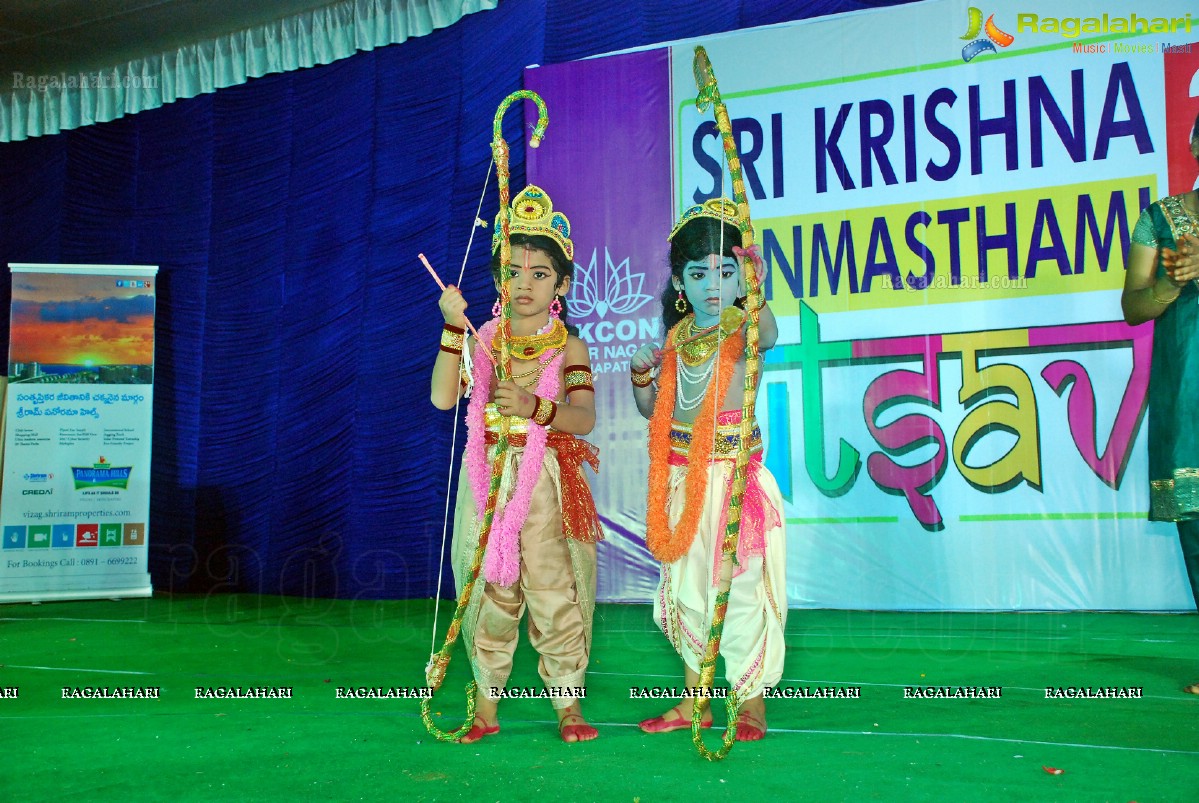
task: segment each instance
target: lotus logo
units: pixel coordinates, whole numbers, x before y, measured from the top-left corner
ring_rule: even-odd
[[[568,300],[572,314],[580,319],[594,315],[599,318],[605,318],[609,312],[619,315],[629,315],[654,298],[642,292],[645,279],[644,273],[631,273],[628,257],[618,264],[614,263],[606,247],[602,277],[597,263],[598,251],[594,250],[588,266],[575,263],[575,274]]]
[[[1013,43],[1014,37],[998,28],[994,21],[994,14],[988,16],[984,25],[982,11],[976,7],[969,7],[968,12],[968,28],[965,34],[959,38],[970,41],[963,47],[962,54],[963,61],[967,62],[984,52],[997,53],[995,46],[1006,47]],[[979,33],[984,33],[985,37],[979,38]]]

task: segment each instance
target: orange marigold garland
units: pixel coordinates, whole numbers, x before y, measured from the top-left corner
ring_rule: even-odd
[[[668,501],[670,439],[677,388],[677,358],[674,353],[676,335],[684,327],[677,325],[668,335],[664,351],[668,354],[658,378],[659,387],[654,412],[649,424],[649,453],[650,457],[646,545],[656,559],[664,563],[672,563],[685,556],[693,542],[703,510],[708,478],[707,468],[714,446],[713,437],[716,413],[726,395],[735,364],[744,351],[744,335],[739,332],[726,338],[720,348],[716,370],[692,427],[692,437],[688,457],[688,471],[684,486],[687,502],[675,528],[670,528]]]

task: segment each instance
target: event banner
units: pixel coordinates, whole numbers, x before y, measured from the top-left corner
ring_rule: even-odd
[[[0,601],[149,596],[148,541],[156,266],[10,264],[13,278],[8,380],[4,418],[3,486],[0,495]]]
[[[1147,400],[1153,325],[1126,326],[1119,306],[1131,233],[1141,210],[1162,196],[1195,188],[1199,172],[1188,141],[1199,106],[1199,20],[1181,0],[1153,4],[1048,2],[1013,11],[947,0],[814,19],[527,71],[526,85],[544,95],[552,123],[542,149],[529,152],[529,180],[545,187],[573,223],[577,273],[568,304],[597,371],[597,442],[603,463],[595,494],[608,533],[599,571],[601,600],[646,601],[658,572],[645,550],[646,423],[633,407],[627,359],[643,343],[661,343],[662,293],[668,282],[668,231],[683,208],[732,190],[712,113],[695,109],[694,45],[706,46],[728,106],[766,272],[765,295],[780,324],[779,344],[766,354],[757,413],[767,445],[766,463],[784,491],[788,546],[787,595],[790,606],[881,609],[1097,609],[1180,610],[1192,607],[1174,526],[1148,523]]]

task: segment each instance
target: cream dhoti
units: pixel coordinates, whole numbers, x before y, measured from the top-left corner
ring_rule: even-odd
[[[519,579],[508,587],[481,580],[476,584],[463,621],[463,636],[476,680],[484,694],[507,685],[518,639],[519,622],[527,607],[529,642],[540,655],[538,670],[556,708],[566,708],[577,699],[569,691],[584,687],[590,648],[596,584],[596,543],[600,534],[581,464],[594,460],[594,450],[582,440],[551,430],[519,539]],[[456,587],[460,591],[466,582],[481,523],[465,466],[459,484],[452,551]],[[523,445],[528,421],[513,419],[496,517],[513,494],[517,469],[524,455]],[[487,405],[488,459],[494,459],[498,418],[492,405]]]
[[[663,564],[654,606],[655,621],[689,668],[698,673],[707,644],[721,568],[721,549],[727,520],[734,463],[740,440],[740,412],[730,411],[719,415],[715,446],[706,467],[688,465],[687,458],[691,437],[691,425],[673,421],[667,507],[671,527],[677,526],[686,505],[703,504],[695,534],[687,552],[678,560]],[[785,533],[782,520],[782,498],[774,478],[761,463],[761,436],[755,426],[748,480],[743,506],[741,535],[719,654],[724,658],[728,685],[742,700],[752,697],[781,680],[785,651],[784,632],[787,609],[785,593]],[[684,489],[687,473],[696,469],[709,472],[703,500],[688,500]],[[695,437],[713,437],[711,431]]]

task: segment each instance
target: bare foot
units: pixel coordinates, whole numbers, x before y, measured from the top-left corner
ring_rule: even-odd
[[[582,717],[580,706],[576,703],[566,708],[558,710],[559,730],[562,740],[569,743],[593,740],[599,736],[598,731]]]
[[[1199,695],[1199,683],[1195,683],[1183,687],[1183,690],[1185,693]]]
[[[666,711],[663,715],[644,720],[638,724],[640,728],[645,733],[656,734],[691,728],[693,704],[692,700],[686,700]],[[710,710],[705,710],[701,716],[701,728],[710,728],[712,724],[712,715]]]

